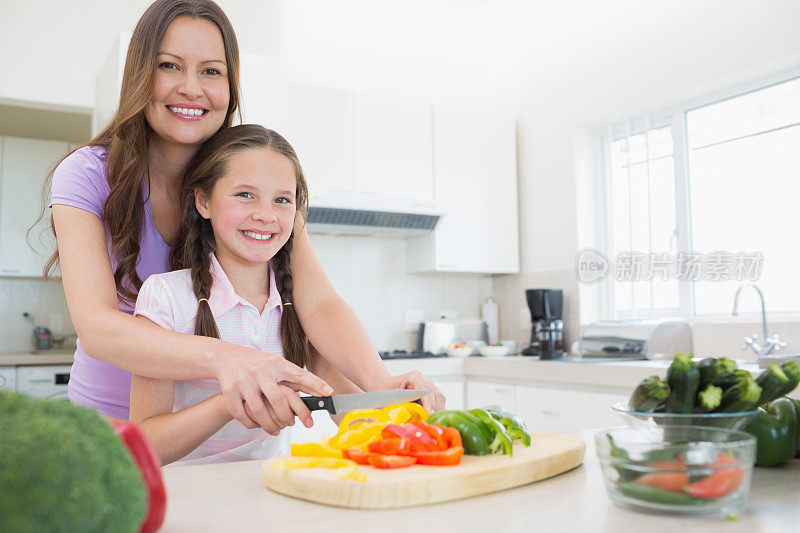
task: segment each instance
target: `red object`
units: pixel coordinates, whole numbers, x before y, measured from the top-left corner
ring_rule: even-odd
[[[166,509],[166,492],[161,473],[161,463],[156,451],[136,424],[125,421],[111,420],[110,423],[129,451],[136,462],[146,485],[148,492],[148,507],[146,516],[140,528],[140,533],[152,533],[158,530],[164,521]]]
[[[347,449],[342,451],[343,455],[343,458],[352,460],[358,464],[363,465],[368,465],[367,457],[372,454],[369,452],[358,449]]]
[[[444,435],[446,442],[447,448],[456,447],[462,447],[463,445],[461,436],[459,432],[456,428],[450,427],[444,427]]]
[[[744,474],[743,469],[726,465],[736,462],[731,456],[725,453],[720,453],[716,461],[713,465],[715,472],[698,481],[685,486],[684,491],[691,496],[700,499],[717,499],[728,495],[735,491],[741,484]]]
[[[411,452],[424,451],[435,451],[438,449],[435,439],[428,434],[425,430],[420,428],[412,423],[406,423],[401,425],[389,424],[381,431],[384,438],[407,438],[410,442]]]
[[[432,452],[418,452],[416,455],[417,463],[425,465],[442,466],[450,466],[459,464],[464,452],[463,446],[456,446],[445,450]]]
[[[383,469],[408,467],[416,463],[417,461],[416,457],[405,455],[392,455],[370,454],[367,458],[369,464],[374,467]]]
[[[406,455],[410,454],[411,444],[409,440],[404,438],[390,438],[374,442],[369,444],[368,447],[369,452],[380,454],[393,455]]]
[[[448,448],[444,436],[444,429],[440,426],[428,424],[423,421],[414,421],[411,423],[423,430],[434,440],[437,450],[444,450]]]
[[[676,493],[683,493],[684,487],[689,483],[689,475],[683,472],[654,472],[640,476],[634,480],[637,484],[645,485]]]

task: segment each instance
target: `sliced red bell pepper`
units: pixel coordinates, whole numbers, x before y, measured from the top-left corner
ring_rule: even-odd
[[[430,452],[417,452],[415,455],[418,463],[423,465],[448,466],[459,464],[464,452],[464,448],[460,446],[456,446],[445,450]]]
[[[383,428],[382,433],[383,438],[407,438],[410,442],[411,448],[411,452],[424,451],[437,451],[437,446],[436,441],[424,430],[411,423],[407,423],[401,425],[389,424]]]
[[[460,433],[457,428],[451,427],[443,427],[444,432],[444,436],[446,443],[446,448],[459,447],[463,447],[462,438]]]
[[[411,443],[409,439],[403,438],[390,438],[373,442],[368,445],[369,452],[387,455],[406,455],[410,454],[411,448]]]
[[[444,436],[444,431],[442,427],[438,425],[429,424],[423,421],[414,421],[410,422],[424,431],[435,440],[436,450],[444,450],[448,448]]]
[[[357,449],[347,449],[342,451],[343,459],[349,459],[360,465],[367,465],[369,464],[367,460],[368,456],[372,453],[363,450]]]
[[[641,485],[645,485],[676,493],[682,493],[684,488],[689,481],[689,477],[687,473],[683,472],[652,472],[637,477],[634,482]]]
[[[386,469],[391,468],[398,468],[409,467],[417,462],[417,458],[413,456],[403,455],[392,455],[370,454],[367,458],[369,464],[374,467]]]
[[[744,475],[744,471],[741,468],[727,465],[737,462],[731,456],[725,453],[720,453],[716,461],[713,465],[714,472],[702,479],[693,483],[689,484],[684,487],[684,492],[695,498],[704,499],[717,499],[728,495],[738,489],[741,484]]]
[[[145,518],[141,525],[140,533],[153,533],[163,524],[166,510],[166,492],[161,473],[161,462],[155,449],[138,426],[132,422],[115,420],[109,420],[116,433],[122,440],[136,462],[141,473],[148,492],[148,510]]]

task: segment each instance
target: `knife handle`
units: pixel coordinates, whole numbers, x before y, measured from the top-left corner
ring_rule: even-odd
[[[332,398],[329,396],[303,396],[301,398],[310,411],[321,410],[326,410],[331,413],[334,413],[334,407]]]

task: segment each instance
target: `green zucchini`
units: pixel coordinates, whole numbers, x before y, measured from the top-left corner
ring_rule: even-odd
[[[693,411],[696,396],[699,383],[699,371],[696,364],[692,360],[692,355],[687,353],[675,354],[671,364],[667,372],[666,380],[670,388],[670,394],[666,404],[666,412],[671,413],[680,413],[687,414]]]
[[[731,359],[723,357],[717,358],[708,358],[701,360],[698,364],[698,368],[700,375],[699,389],[703,390],[709,384],[718,386],[730,379],[729,387],[733,384],[733,377],[737,369],[736,362]]]
[[[708,384],[697,396],[697,400],[695,408],[695,412],[702,413],[708,413],[719,407],[723,391],[721,388],[711,384]]]
[[[632,394],[629,401],[629,408],[634,411],[649,412],[653,411],[665,402],[670,394],[670,389],[668,384],[664,382],[657,376],[651,376],[640,382]]]
[[[750,374],[747,370],[737,369],[734,373],[726,375],[718,379],[716,385],[723,389],[723,391],[735,385],[740,377]]]
[[[736,384],[723,392],[719,408],[714,412],[737,412],[752,411],[756,409],[761,395],[761,388],[755,381],[750,373],[746,371],[738,371]]]
[[[783,395],[783,391],[788,388],[790,381],[779,365],[773,363],[768,365],[767,369],[758,376],[756,383],[762,388],[758,404],[763,405],[770,402]]]
[[[781,366],[781,368],[789,380],[789,382],[786,387],[781,393],[782,396],[788,394],[794,390],[800,382],[800,365],[794,360],[784,362]]]

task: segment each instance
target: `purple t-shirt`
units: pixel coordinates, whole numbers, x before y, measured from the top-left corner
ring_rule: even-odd
[[[94,146],[77,149],[54,170],[50,205],[58,204],[76,207],[96,215],[105,224],[103,210],[110,188],[106,178],[107,152],[105,148]],[[131,373],[94,358],[86,353],[78,339],[68,387],[68,396],[72,402],[92,408],[105,415],[125,419],[129,418],[129,405]],[[139,257],[136,270],[141,280],[147,279],[150,275],[167,272],[169,248],[155,228],[150,201],[146,198]],[[106,225],[106,238],[112,269],[116,269],[118,262],[112,249],[110,236]],[[129,314],[133,312],[132,306],[120,300],[119,309]]]

